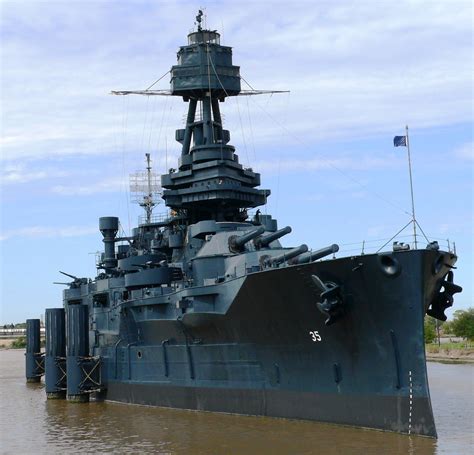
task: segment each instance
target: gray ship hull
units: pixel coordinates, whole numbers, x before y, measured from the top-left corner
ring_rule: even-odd
[[[131,403],[210,411],[312,420],[436,437],[436,431],[431,407],[424,350],[423,321],[427,307],[439,289],[438,283],[456,257],[449,253],[442,253],[426,250],[392,253],[400,269],[389,275],[380,255],[358,256],[259,272],[237,279],[240,288],[226,315],[186,313],[177,321],[153,320],[144,308],[134,307],[133,318],[141,338],[107,348],[98,348],[103,358],[107,389],[102,395],[104,399]],[[315,291],[311,278],[314,273],[327,282],[341,283],[345,310],[342,319],[329,326],[324,325],[325,316],[317,309]]]

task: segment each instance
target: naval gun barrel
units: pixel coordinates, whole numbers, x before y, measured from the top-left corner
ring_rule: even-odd
[[[74,280],[79,280],[79,278],[78,277],[71,274],[65,273],[67,272],[60,271],[58,272],[64,275],[73,279]],[[62,284],[69,284],[67,283],[59,283]]]
[[[255,243],[257,247],[266,247],[272,242],[282,237],[283,236],[292,232],[292,228],[289,226],[287,226],[283,228],[274,232],[267,234],[255,239]]]
[[[308,251],[308,246],[305,244],[303,244],[298,247],[292,249],[284,253],[277,256],[272,257],[267,260],[267,264],[272,265],[276,265],[282,263],[298,256]]]
[[[265,226],[260,226],[260,227],[240,236],[234,235],[229,238],[229,248],[233,251],[237,252],[241,250],[246,243],[255,238],[261,235],[265,230]]]
[[[301,264],[306,263],[313,262],[326,256],[335,253],[340,250],[338,244],[333,244],[329,246],[315,251],[314,251],[303,254],[294,260],[294,264]]]

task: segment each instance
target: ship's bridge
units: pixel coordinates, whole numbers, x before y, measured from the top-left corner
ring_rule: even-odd
[[[215,44],[220,45],[220,35],[217,31],[203,30],[193,32],[188,35],[188,45],[201,44],[199,43],[210,44]]]

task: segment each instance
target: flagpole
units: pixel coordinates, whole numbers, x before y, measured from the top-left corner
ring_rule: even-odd
[[[412,208],[412,218],[414,237],[414,244],[416,250],[417,248],[417,242],[416,223],[415,210],[414,197],[412,177],[411,159],[409,141],[408,125],[406,125],[406,141],[408,156],[409,171],[410,181],[411,196]]]

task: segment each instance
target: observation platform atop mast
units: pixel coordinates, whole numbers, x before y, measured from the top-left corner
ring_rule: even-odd
[[[207,30],[199,30],[189,33],[188,38],[188,45],[180,47],[177,55],[178,63],[171,68],[171,95],[183,96],[185,100],[192,98],[200,99],[207,94],[221,100],[228,96],[236,96],[241,92],[240,67],[232,64],[232,48],[220,45],[220,35],[217,31]]]

